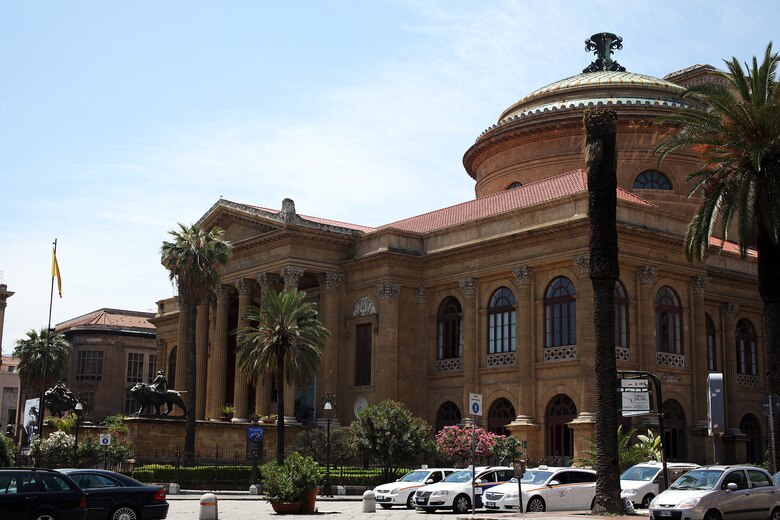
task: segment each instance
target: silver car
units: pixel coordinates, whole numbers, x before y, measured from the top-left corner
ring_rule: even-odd
[[[650,504],[650,516],[652,520],[780,520],[780,488],[776,485],[767,471],[758,467],[737,465],[729,466],[720,465],[704,467],[687,472],[679,478],[666,490],[653,499]]]

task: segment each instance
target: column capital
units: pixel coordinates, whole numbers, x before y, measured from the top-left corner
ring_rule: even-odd
[[[709,277],[701,275],[691,277],[690,281],[692,289],[695,294],[702,294],[704,293],[710,279]]]
[[[261,289],[272,288],[278,280],[279,278],[278,276],[272,273],[261,273],[256,276],[256,280],[258,285]]]
[[[235,280],[235,286],[237,290],[240,297],[251,296],[252,293],[257,284],[255,281],[248,279],[242,279]]]
[[[394,282],[384,281],[379,283],[378,288],[378,292],[380,300],[391,301],[397,301],[400,293],[401,284]]]
[[[466,297],[471,297],[475,296],[478,288],[478,280],[473,277],[465,277],[458,280],[459,287]]]
[[[644,265],[639,267],[637,272],[640,284],[643,285],[648,286],[653,284],[658,274],[658,268],[648,265]]]
[[[418,287],[415,291],[416,299],[418,304],[427,304],[428,300],[428,289],[425,287]]]
[[[512,272],[515,278],[515,282],[517,286],[529,286],[533,277],[533,268],[524,264],[523,266],[519,266],[512,269]]]
[[[305,271],[303,267],[297,266],[286,266],[280,270],[280,275],[284,281],[285,287],[297,287],[298,282],[303,275]]]
[[[725,317],[729,318],[733,318],[739,310],[739,304],[732,302],[726,302],[722,304],[722,311]]]
[[[231,286],[227,285],[220,285],[214,289],[214,293],[218,304],[220,303],[227,302],[231,299],[234,290]]]
[[[590,260],[589,256],[584,255],[580,255],[573,258],[573,260],[579,272],[580,276],[590,276]]]
[[[324,287],[326,290],[330,290],[338,288],[343,278],[343,274],[336,272],[326,272],[319,275],[319,279],[320,285]]]

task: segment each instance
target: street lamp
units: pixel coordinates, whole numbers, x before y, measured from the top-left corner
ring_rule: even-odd
[[[79,427],[83,414],[84,406],[80,401],[75,404],[75,413],[76,417],[75,422],[75,428],[74,451],[74,467],[78,468],[78,447]]]
[[[330,437],[331,415],[335,405],[335,394],[329,393],[325,393],[323,396],[323,408],[326,418],[326,473],[324,487],[323,496],[332,497],[330,474],[330,468],[331,452]]]

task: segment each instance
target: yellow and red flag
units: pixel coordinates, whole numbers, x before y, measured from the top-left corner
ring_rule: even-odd
[[[56,250],[53,250],[52,271],[52,278],[57,277],[57,284],[59,297],[62,298],[62,287],[61,276],[56,255]]]

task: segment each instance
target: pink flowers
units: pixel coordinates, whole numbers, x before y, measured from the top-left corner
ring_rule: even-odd
[[[439,456],[451,465],[462,467],[471,463],[472,455],[472,427],[446,426],[436,435],[436,439]],[[500,437],[481,428],[476,428],[475,436],[476,446],[476,462],[485,461],[490,457],[491,450],[496,443],[496,439]]]

